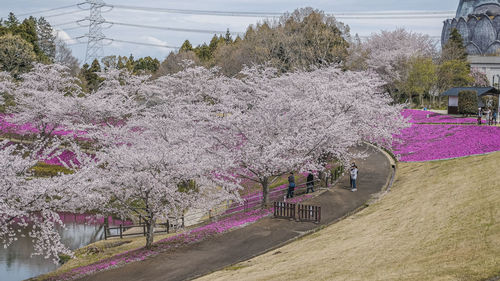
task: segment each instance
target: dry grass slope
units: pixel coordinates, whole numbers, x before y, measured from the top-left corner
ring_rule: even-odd
[[[310,236],[264,255],[201,278],[202,280],[383,280],[484,280],[500,274],[500,172],[500,151],[493,154],[446,161],[419,163],[401,163],[392,191],[380,201],[357,214]]]

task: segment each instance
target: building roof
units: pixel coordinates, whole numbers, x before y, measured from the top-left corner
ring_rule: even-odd
[[[484,95],[491,94],[499,94],[499,90],[493,87],[459,87],[457,88],[452,88],[442,93],[441,96],[458,96],[459,92],[464,91],[475,91],[478,95],[479,97]]]

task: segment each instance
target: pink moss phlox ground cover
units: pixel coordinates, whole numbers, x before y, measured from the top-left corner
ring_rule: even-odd
[[[228,231],[237,228],[253,223],[263,218],[272,214],[272,209],[258,209],[247,212],[236,214],[230,217],[219,220],[199,227],[161,240],[155,243],[152,249],[141,248],[125,252],[103,260],[93,264],[73,269],[65,273],[48,279],[49,280],[71,280],[100,271],[109,269],[115,267],[119,267],[132,262],[141,261],[145,259],[173,249],[199,242],[214,236]],[[287,201],[290,203],[298,203],[312,197],[312,193],[307,195],[293,198]]]
[[[25,135],[37,134],[40,132],[36,127],[29,123],[24,124],[20,125],[10,123],[5,120],[5,114],[0,114],[0,134],[12,133],[10,134]],[[73,133],[74,132],[69,130],[65,130],[62,128],[56,128],[52,134],[58,136],[65,136]],[[85,134],[84,132],[80,132],[79,135]]]
[[[463,118],[450,116],[432,112],[430,111],[417,110],[409,109],[405,109],[400,113],[405,117],[409,118],[410,123],[438,123],[469,124],[473,124],[477,123],[477,118]]]
[[[426,161],[453,158],[487,153],[491,152],[500,151],[500,127],[467,125],[435,125],[413,124],[412,126],[403,130],[399,136],[396,136],[396,141],[393,145],[394,154],[399,155],[401,161]]]

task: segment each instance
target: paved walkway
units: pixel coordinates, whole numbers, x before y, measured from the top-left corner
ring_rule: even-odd
[[[305,233],[319,227],[317,224],[295,222],[287,220],[264,218],[256,223],[174,251],[161,254],[143,261],[132,263],[120,268],[102,272],[80,279],[84,281],[124,281],[128,280],[141,281],[168,280],[189,280],[223,268],[238,262],[247,260],[285,243],[291,239],[299,237]],[[320,226],[329,224],[362,206],[370,199],[372,194],[378,193],[386,184],[391,174],[391,165],[385,154],[371,147],[365,146],[358,149],[371,151],[368,159],[356,161],[359,168],[358,192],[352,192],[348,191],[349,180],[346,175],[336,186],[309,200],[306,203],[322,206],[322,220]]]

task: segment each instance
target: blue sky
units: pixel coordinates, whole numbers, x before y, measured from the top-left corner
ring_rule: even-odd
[[[150,0],[137,1],[127,0],[103,0],[108,4],[174,9],[185,9],[219,11],[263,12],[276,13],[291,11],[297,8],[309,6],[330,13],[339,14],[343,12],[352,13],[366,12],[370,17],[355,15],[346,15],[338,20],[350,25],[352,34],[357,33],[362,36],[367,36],[382,29],[391,30],[400,27],[434,36],[440,36],[443,21],[450,15],[449,11],[456,11],[459,0],[414,0],[410,1],[392,0],[311,0],[307,1],[287,0],[174,0],[170,1]],[[256,17],[242,17],[180,14],[145,11],[135,11],[115,8],[103,14],[104,18],[109,21],[132,24],[211,30],[218,30],[245,31],[248,24],[254,24],[263,19]],[[139,28],[115,25],[103,31],[106,37],[122,40],[144,42],[163,45],[180,46],[184,40],[188,39],[195,45],[209,41],[213,35],[208,33],[191,33]],[[6,17],[11,11],[18,15],[76,4],[85,0],[2,0],[0,7],[0,17]],[[114,42],[104,48],[104,54],[128,55],[132,53],[136,58],[150,55],[161,60],[172,50],[160,47],[144,46]],[[83,19],[89,15],[89,11],[73,12],[79,10],[75,7],[33,15],[38,17],[44,14],[52,25],[71,22]],[[60,36],[72,42],[72,38],[84,35],[88,32],[88,28],[77,28],[77,23],[57,27],[61,30]],[[84,61],[86,44],[71,45],[74,54],[80,61]],[[441,12],[448,11],[447,14],[434,15],[430,18],[422,18],[433,14],[419,14],[417,19],[406,15],[416,11],[437,11]],[[383,18],[373,19],[373,12],[384,13],[394,11],[400,11],[406,14],[395,19],[393,16],[374,16]],[[53,17],[49,15],[58,15]]]

